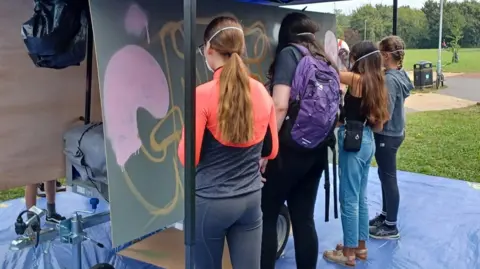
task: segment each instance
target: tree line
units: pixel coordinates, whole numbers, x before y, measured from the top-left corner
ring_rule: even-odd
[[[349,44],[354,44],[365,39],[376,41],[392,33],[393,13],[392,6],[380,4],[375,5],[367,4],[355,10],[349,15],[345,14],[340,10],[335,10],[337,21],[337,36],[343,39]],[[399,7],[398,14],[397,35],[403,38],[406,44],[407,48],[437,48],[439,39],[439,29],[440,7],[439,1],[427,0],[421,9],[417,9],[407,6]],[[468,0],[461,2],[455,2],[445,1],[444,5],[442,37],[447,46],[454,48],[464,47],[465,48],[480,47],[480,2],[477,0]]]

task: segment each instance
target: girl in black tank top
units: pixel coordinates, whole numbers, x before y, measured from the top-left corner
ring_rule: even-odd
[[[344,104],[341,108],[341,112],[340,114],[339,121],[341,124],[345,124],[345,119],[362,122],[366,122],[367,116],[362,111],[362,98],[360,97],[353,96],[350,92],[350,87],[349,87],[344,97]]]
[[[373,138],[373,128],[380,129],[388,119],[387,102],[387,92],[384,85],[381,56],[375,44],[369,41],[363,41],[353,46],[349,59],[351,63],[350,68],[351,72],[340,72],[341,83],[349,86],[344,98],[344,104],[341,109],[338,133],[339,169],[341,216],[343,232],[343,243],[336,246],[333,250],[324,252],[324,257],[327,261],[347,266],[355,266],[356,258],[367,259],[367,249],[366,242],[369,236],[369,223],[368,206],[366,200],[366,193],[370,163],[375,151],[375,146]],[[351,143],[347,143],[347,138],[355,140],[358,150],[352,150]],[[356,131],[352,139],[351,130]],[[349,128],[354,124],[357,129]]]

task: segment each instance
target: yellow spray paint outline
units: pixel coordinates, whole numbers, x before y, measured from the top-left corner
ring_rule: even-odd
[[[157,217],[169,214],[174,210],[180,198],[184,199],[184,192],[183,183],[180,175],[178,161],[176,157],[173,157],[173,167],[175,171],[175,193],[172,199],[163,207],[159,207],[152,204],[146,199],[136,187],[126,169],[125,169],[123,173],[126,184],[134,196],[153,217],[150,220],[144,227],[146,230],[154,220],[155,221]],[[181,124],[183,127],[183,116],[179,106],[175,106],[168,111],[166,116],[156,124],[150,133],[149,142],[150,142],[150,146],[154,152],[159,152],[164,153],[159,157],[154,157],[146,148],[142,143],[141,150],[146,157],[153,163],[161,163],[166,159],[168,147],[173,144],[174,145],[180,141],[181,131],[175,131],[170,135],[159,143],[155,140],[155,135],[167,118],[168,119],[171,115],[175,120],[175,111],[180,118]]]
[[[170,103],[174,106],[167,113],[164,118],[156,124],[150,133],[149,142],[152,152],[161,153],[161,157],[154,157],[142,143],[141,150],[145,157],[154,163],[161,163],[166,160],[167,154],[168,146],[173,145],[176,153],[178,147],[178,143],[181,137],[181,130],[177,130],[176,113],[180,120],[180,127],[184,127],[183,114],[180,108],[174,105],[172,86],[172,82],[166,48],[166,40],[167,36],[171,37],[173,50],[180,59],[184,59],[184,55],[178,48],[175,36],[177,30],[184,38],[184,34],[182,29],[183,21],[177,22],[169,22],[165,24],[159,32],[160,40],[165,61],[170,94]],[[123,173],[126,184],[137,201],[153,216],[143,228],[146,229],[160,216],[168,215],[174,210],[180,198],[184,199],[184,186],[180,175],[178,161],[175,153],[173,156],[173,167],[175,171],[175,193],[172,199],[165,205],[161,207],[151,204],[142,194],[134,184],[126,168]],[[257,57],[251,58],[247,57],[244,62],[251,65],[257,65],[261,71],[261,63],[267,57],[270,46],[265,27],[262,22],[256,21],[249,27],[244,27],[245,37],[257,33],[257,40],[254,42],[253,55],[260,55]],[[174,132],[160,142],[156,140],[155,135],[168,117],[172,117]],[[202,18],[198,19],[197,23],[207,25],[213,18],[221,15],[235,17],[235,16],[229,13],[225,13],[209,18]],[[179,78],[184,91],[184,78]],[[255,76],[260,79],[263,74],[259,74]],[[261,47],[261,53],[259,53],[259,47]],[[199,75],[198,69],[196,74]]]

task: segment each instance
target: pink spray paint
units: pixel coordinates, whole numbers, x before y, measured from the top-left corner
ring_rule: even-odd
[[[150,39],[148,27],[148,18],[144,11],[136,4],[132,4],[127,11],[124,22],[126,31],[129,34],[139,37],[143,34],[145,34],[147,38],[147,42],[150,43]]]
[[[169,107],[169,90],[167,81],[165,75],[160,66],[153,56],[147,51],[141,47],[136,45],[127,45],[115,53],[111,58],[107,65],[104,77],[103,93],[104,115],[105,121],[106,135],[111,142],[116,158],[118,165],[123,168],[128,159],[139,151],[142,144],[139,135],[137,121],[137,110],[141,107],[145,109],[156,118],[160,119],[164,117],[168,111]]]

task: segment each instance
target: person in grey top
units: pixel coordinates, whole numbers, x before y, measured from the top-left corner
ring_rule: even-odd
[[[195,269],[223,269],[223,254],[225,242],[228,244],[231,266],[236,269],[261,269],[262,226],[263,222],[261,208],[263,179],[260,168],[265,159],[274,159],[278,152],[278,138],[274,102],[262,83],[250,77],[250,72],[240,56],[245,54],[245,39],[243,29],[239,21],[232,17],[220,16],[213,19],[205,28],[203,41],[199,48],[199,52],[204,58],[207,69],[213,72],[213,79],[196,87],[195,128],[195,164],[196,168],[195,181]],[[179,161],[185,166],[185,130],[183,130],[178,149]]]
[[[397,226],[397,218],[400,198],[397,179],[397,173],[396,160],[397,152],[405,137],[405,112],[404,103],[410,92],[414,87],[408,75],[402,68],[404,56],[405,45],[403,40],[397,36],[390,36],[385,38],[380,42],[379,47],[383,57],[384,63],[386,69],[385,74],[386,85],[389,93],[389,109],[390,119],[384,126],[383,130],[374,134],[376,146],[375,158],[378,165],[378,174],[381,182],[382,190],[382,212],[370,221],[370,237],[377,239],[398,239],[400,236]]]

